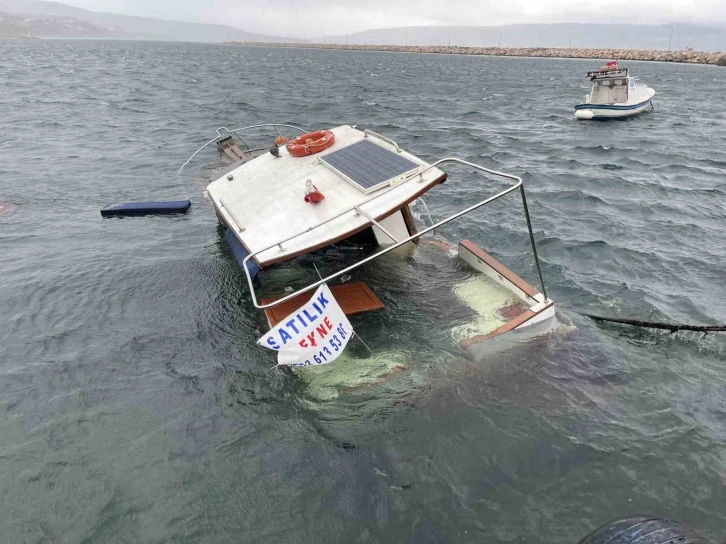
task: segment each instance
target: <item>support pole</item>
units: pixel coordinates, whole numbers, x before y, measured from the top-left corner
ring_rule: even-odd
[[[542,274],[533,232],[527,203],[523,183],[520,188],[524,210],[528,228],[531,245],[542,291],[542,292],[546,301],[548,299]]]

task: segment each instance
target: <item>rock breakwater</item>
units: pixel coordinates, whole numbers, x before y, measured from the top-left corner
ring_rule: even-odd
[[[703,52],[687,49],[676,51],[624,49],[568,48],[508,48],[486,47],[435,46],[360,45],[289,43],[225,42],[234,45],[248,45],[272,47],[306,48],[317,49],[382,51],[433,54],[453,54],[499,56],[598,59],[596,60],[613,59],[629,61],[647,61],[718,65],[726,67],[726,53],[720,52]]]

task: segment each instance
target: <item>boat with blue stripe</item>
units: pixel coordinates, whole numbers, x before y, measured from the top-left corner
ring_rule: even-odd
[[[637,79],[629,75],[629,70],[618,66],[617,61],[611,61],[598,70],[586,73],[586,77],[592,81],[592,88],[590,93],[585,96],[584,102],[575,106],[575,118],[582,120],[603,120],[628,117],[639,114],[652,106],[652,99],[655,94],[653,89],[644,84],[637,83]]]

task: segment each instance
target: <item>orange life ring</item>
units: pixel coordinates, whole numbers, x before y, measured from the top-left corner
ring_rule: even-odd
[[[290,155],[294,157],[303,157],[318,153],[332,146],[335,140],[335,134],[328,130],[321,130],[299,136],[288,142],[286,147]]]

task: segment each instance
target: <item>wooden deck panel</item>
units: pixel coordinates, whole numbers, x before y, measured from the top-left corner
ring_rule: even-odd
[[[465,347],[481,342],[500,335],[515,329],[517,327],[534,317],[537,314],[529,309],[518,316],[491,332],[485,335],[478,335],[471,338],[468,338],[461,341],[461,345]]]
[[[534,298],[540,292],[518,276],[472,242],[468,240],[462,240],[459,245],[467,250],[507,280],[514,285],[528,296]]]
[[[236,155],[236,154],[231,147],[227,146],[226,145],[223,149],[224,153],[230,158],[236,161],[239,160],[240,157]]]
[[[527,310],[490,333],[483,335],[478,335],[461,341],[461,345],[464,347],[468,347],[507,333],[522,325],[546,310],[552,307],[554,303],[550,303],[537,311]]]
[[[349,315],[383,308],[384,304],[363,281],[332,286],[331,291],[336,300],[345,314]],[[315,291],[311,290],[277,306],[265,310],[266,315],[272,327],[276,326],[279,322],[295,312],[310,300]],[[280,295],[262,299],[262,304],[268,304],[287,295]]]

